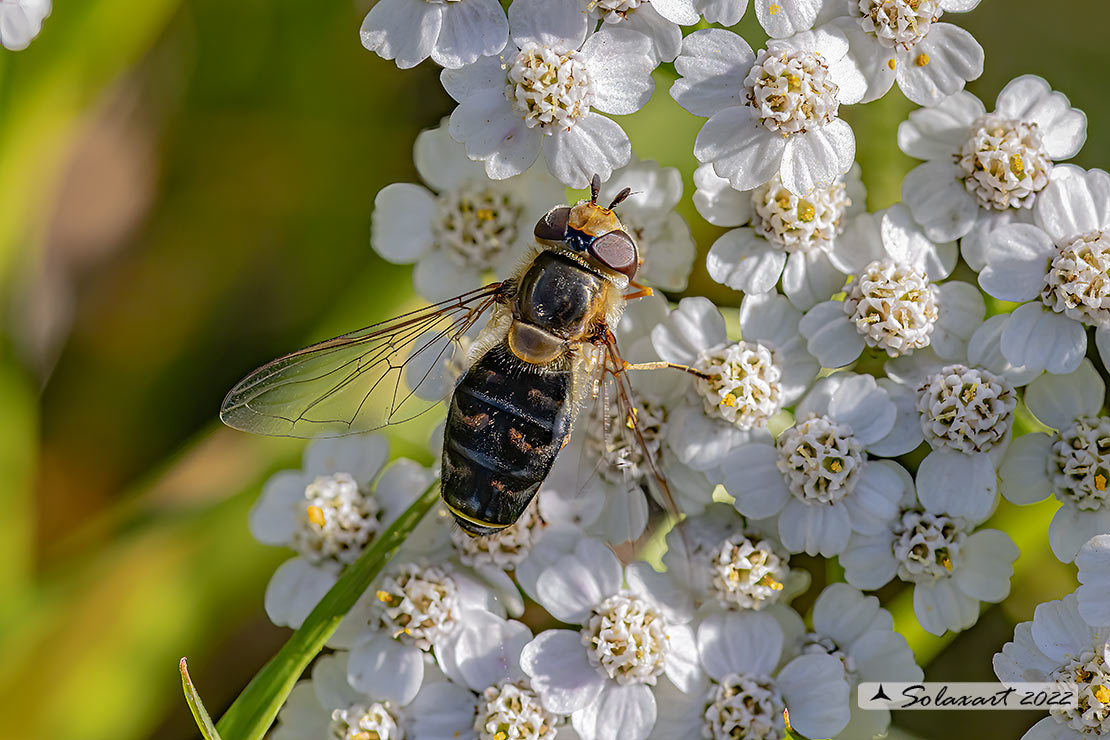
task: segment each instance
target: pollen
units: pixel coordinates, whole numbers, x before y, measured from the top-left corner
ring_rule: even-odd
[[[759,584],[771,589],[773,591],[779,591],[783,590],[783,583],[775,579],[769,573],[759,580]]]
[[[781,7],[777,4],[771,4],[768,8],[771,15],[776,15],[781,11]]]
[[[375,593],[378,600],[384,603],[391,603],[393,599],[393,595],[388,592],[384,590],[379,590]]]
[[[1095,698],[1102,704],[1110,704],[1110,690],[1104,685],[1099,685],[1093,692]]]
[[[476,211],[476,215],[479,220],[486,221],[490,221],[495,218],[495,214],[493,210],[488,208],[483,208]]]
[[[890,58],[887,63],[888,66],[892,71],[896,69],[897,63],[895,58]]]
[[[930,63],[930,59],[928,55],[929,54],[921,53],[914,60],[915,65],[919,67],[925,67]]]
[[[728,393],[722,398],[721,403],[722,405],[731,408],[735,407],[737,403],[737,397],[732,393]]]
[[[816,209],[814,205],[807,201],[801,201],[798,206],[798,217],[800,221],[807,223],[813,221],[816,215]]]
[[[313,524],[319,527],[324,527],[326,523],[326,519],[323,511],[321,507],[313,505],[307,507],[306,512],[308,520]]]
[[[1106,489],[1107,477],[1101,473],[1095,475],[1094,479],[1097,491],[1105,491]]]
[[[1025,166],[1022,157],[1018,154],[1014,154],[1010,156],[1009,164],[1010,170],[1017,179],[1023,179],[1025,175]]]
[[[950,573],[953,571],[953,563],[950,557],[946,555],[941,557],[940,562],[944,569]]]

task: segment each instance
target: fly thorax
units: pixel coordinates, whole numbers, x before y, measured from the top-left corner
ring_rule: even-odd
[[[418,647],[423,650],[430,650],[438,640],[454,630],[459,618],[459,608],[456,584],[446,569],[438,566],[407,563],[396,571],[384,577],[377,587],[371,624],[375,624],[401,643]]]
[[[873,261],[849,286],[844,309],[868,345],[883,350],[893,358],[929,346],[938,314],[936,289],[922,270],[887,259]]]
[[[584,57],[577,51],[560,52],[542,45],[530,44],[521,49],[508,67],[506,95],[517,112],[531,129],[538,127],[547,134],[556,129],[569,130],[579,120],[589,113],[594,98]]]
[[[719,603],[727,609],[760,610],[779,602],[790,571],[786,553],[768,541],[755,536],[748,537],[741,533],[730,536],[720,544],[709,560],[710,576],[710,588]]]
[[[786,735],[784,711],[786,707],[783,697],[772,678],[767,675],[745,674],[730,674],[719,682],[713,681],[706,698],[701,736],[707,740],[782,740]]]
[[[702,352],[694,365],[709,378],[695,377],[694,387],[702,399],[706,415],[721,419],[742,429],[763,428],[768,420],[782,408],[782,370],[772,349],[760,343],[743,341],[733,344],[721,345]]]
[[[1105,232],[1097,231],[1079,236],[1057,247],[1057,251],[1048,268],[1041,294],[1042,302],[1052,310],[1088,325],[1103,327],[1110,326],[1110,239]]]
[[[1079,417],[1071,427],[1059,431],[1053,443],[1048,463],[1048,473],[1053,482],[1055,496],[1063,503],[1069,503],[1084,511],[1099,511],[1106,503],[1108,495],[1107,486],[1110,479],[1110,419],[1103,417]]]
[[[979,202],[982,207],[1000,211],[1012,208],[1031,208],[1036,195],[1047,185],[1053,164],[1046,151],[1037,125],[1006,119],[996,114],[989,114],[978,119],[972,124],[958,156],[958,167],[966,188]]]
[[[1087,650],[1051,672],[1047,680],[1077,684],[1078,707],[1052,708],[1049,712],[1058,722],[1067,726],[1084,737],[1097,738],[1110,735],[1110,673],[1102,645],[1099,650]]]
[[[545,709],[535,692],[522,682],[503,681],[486,689],[478,695],[474,729],[479,740],[554,740],[557,734],[558,717]]]
[[[336,709],[332,712],[329,727],[329,740],[404,740],[405,734],[392,702],[374,703],[368,704],[355,704],[343,709]]]
[[[1009,433],[1017,403],[1016,391],[1007,379],[980,368],[970,368],[961,364],[953,364],[943,368],[929,377],[918,391],[917,408],[924,436],[931,446],[937,449],[946,448],[969,454],[989,451]]]
[[[506,190],[469,185],[440,193],[435,200],[436,213],[433,222],[433,232],[436,242],[457,265],[484,271],[491,270],[498,265],[507,250],[515,245],[517,238],[517,225],[523,206]]]
[[[850,9],[853,16],[857,17],[863,31],[873,36],[885,48],[911,49],[927,35],[931,25],[939,19],[943,13],[939,0],[850,0]]]
[[[839,105],[837,95],[839,87],[832,81],[827,63],[820,53],[801,50],[764,49],[760,51],[744,83],[745,94],[748,102],[758,113],[761,124],[769,130],[787,136],[825,125],[837,117]]]
[[[851,204],[845,183],[838,182],[827,188],[819,188],[804,197],[794,195],[782,185],[777,174],[767,183],[753,190],[751,196],[754,214],[751,226],[775,247],[789,253],[816,250],[829,251],[838,235],[842,232],[844,215]]]
[[[837,504],[854,489],[865,460],[862,445],[854,436],[850,427],[824,416],[814,415],[783,431],[776,441],[778,456],[776,463],[793,495],[805,504]]]
[[[602,676],[615,680],[621,684],[655,684],[657,678],[664,670],[667,640],[664,616],[654,605],[642,597],[628,593],[621,593],[609,597],[593,609],[588,621],[581,629],[581,642],[586,648],[588,660]]]
[[[542,537],[547,524],[540,514],[537,499],[533,499],[522,515],[515,523],[496,533],[481,537],[475,537],[456,527],[452,529],[451,536],[453,545],[461,561],[468,566],[480,566],[491,565],[504,570],[512,570],[531,553],[532,549]]]
[[[901,517],[894,525],[894,554],[898,563],[897,572],[902,581],[930,584],[939,579],[950,577],[960,562],[960,555],[967,536],[965,523],[961,520],[943,515],[911,510],[903,512]]]
[[[296,503],[297,520],[292,539],[292,547],[308,561],[317,564],[330,560],[346,565],[357,559],[367,545],[382,528],[380,506],[372,495],[361,490],[356,481],[348,473],[338,473],[318,477],[306,487],[304,497]]]

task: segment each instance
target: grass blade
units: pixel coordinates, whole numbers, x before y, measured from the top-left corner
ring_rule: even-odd
[[[205,740],[221,740],[219,733],[207,712],[201,699],[188,673],[186,657],[180,660],[179,667],[185,696],[195,721]]]
[[[231,705],[218,724],[219,733],[227,740],[261,740],[273,722],[279,710],[305,668],[320,651],[343,618],[438,498],[439,484],[437,480],[385,531],[361,557],[345,570],[339,579],[275,656],[263,667]]]

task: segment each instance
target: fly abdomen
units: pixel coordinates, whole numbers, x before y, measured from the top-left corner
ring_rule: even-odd
[[[530,502],[570,432],[572,418],[570,370],[526,367],[503,343],[487,352],[470,367],[455,389],[445,428],[441,494],[463,527],[473,534],[488,534],[515,522]]]

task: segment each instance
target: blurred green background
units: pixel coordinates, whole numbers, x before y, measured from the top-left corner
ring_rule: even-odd
[[[265,582],[286,553],[254,543],[245,516],[267,474],[296,464],[301,444],[242,435],[219,427],[215,413],[227,387],[258,364],[309,341],[380,320],[411,300],[408,269],[382,263],[367,245],[373,197],[388,182],[414,180],[411,142],[453,108],[430,64],[404,72],[361,48],[357,31],[370,2],[282,0],[61,0],[28,51],[0,53],[0,557],[0,713],[6,738],[87,740],[197,737],[180,692],[177,658],[189,655],[194,680],[217,717],[288,633],[270,626],[261,608]],[[1015,74],[1040,73],[1089,115],[1088,143],[1076,161],[1089,168],[1110,163],[1110,105],[1105,96],[1107,3],[1103,0],[1075,0],[1050,7],[1034,0],[985,0],[975,12],[945,18],[970,29],[987,50],[986,72],[969,87],[988,103]],[[990,680],[990,657],[1039,603],[1074,588],[1073,570],[1056,562],[1044,541],[1051,504],[1020,510],[1004,503],[996,519],[1023,546],[1011,597],[953,642],[908,632],[930,678]],[[896,149],[895,127],[913,107],[896,90],[878,103],[849,109],[873,209],[895,202],[902,176],[914,163]],[[702,121],[686,114],[666,95],[674,70],[663,67],[654,99],[644,111],[622,120],[640,157],[680,167],[692,193],[692,141]],[[899,716],[898,723],[918,735],[1018,737],[1035,717],[1017,713],[913,714]],[[687,199],[682,207],[704,253],[720,231],[702,222]],[[689,289],[735,305],[738,295],[710,283],[701,266]],[[914,626],[898,588],[883,593],[902,625]],[[751,12],[739,29],[757,48],[762,39]],[[400,441],[397,450],[429,460],[417,441]]]

